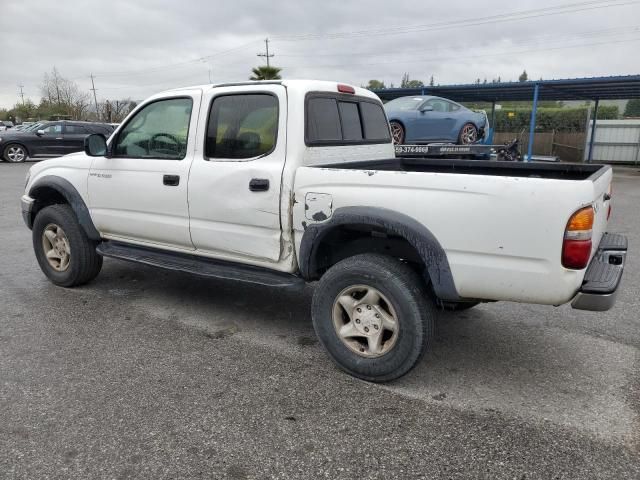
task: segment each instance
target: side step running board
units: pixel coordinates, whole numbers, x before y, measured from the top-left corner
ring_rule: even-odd
[[[241,264],[219,261],[188,254],[179,253],[110,241],[106,241],[97,246],[97,252],[104,256],[192,274],[213,278],[233,280],[275,287],[285,287],[304,286],[305,282],[302,278],[294,275]]]

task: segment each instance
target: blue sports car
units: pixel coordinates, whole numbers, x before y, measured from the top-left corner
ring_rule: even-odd
[[[398,98],[388,102],[384,106],[390,125],[394,143],[398,144],[417,143],[433,143],[440,142],[464,144],[474,143],[483,138],[487,124],[487,118],[485,112],[477,113],[451,100],[434,96],[413,96]]]

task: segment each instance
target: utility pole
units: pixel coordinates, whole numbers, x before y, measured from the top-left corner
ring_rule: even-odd
[[[90,90],[94,91],[93,92],[94,99],[96,111],[96,115],[98,119],[98,121],[100,117],[98,108],[98,104],[97,99],[95,86],[94,82],[94,78],[93,74],[90,74],[91,81],[92,83],[92,87]]]
[[[269,39],[267,38],[265,39],[266,53],[261,53],[257,54],[257,56],[262,57],[266,57],[267,68],[268,67],[270,67],[270,63],[269,59],[274,56],[274,54],[270,54],[269,51]]]
[[[20,94],[23,107],[25,104],[24,99],[24,95],[23,91],[24,85],[20,84],[22,85],[18,85],[18,86],[20,89]]]

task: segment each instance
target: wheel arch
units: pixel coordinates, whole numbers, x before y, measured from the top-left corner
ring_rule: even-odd
[[[89,210],[81,196],[75,187],[67,180],[57,176],[49,175],[37,180],[30,188],[28,194],[34,201],[29,220],[32,225],[36,215],[41,209],[53,204],[68,204],[74,212],[77,218],[79,223],[89,238],[97,241],[101,239],[100,235],[94,225],[90,215]]]
[[[407,132],[407,127],[405,123],[402,119],[398,118],[389,118],[388,120],[389,124],[393,123],[397,123],[403,128],[406,138]]]
[[[303,277],[308,280],[315,280],[321,277],[326,269],[341,259],[358,253],[375,252],[399,257],[409,262],[419,262],[423,268],[422,274],[426,282],[430,283],[437,297],[441,299],[454,301],[460,299],[454,283],[452,274],[445,251],[431,231],[413,218],[389,209],[373,207],[343,207],[336,210],[328,221],[307,226],[302,237],[298,262]],[[345,242],[341,234],[346,231],[350,232],[349,240]],[[331,246],[331,239],[339,238],[337,247]]]

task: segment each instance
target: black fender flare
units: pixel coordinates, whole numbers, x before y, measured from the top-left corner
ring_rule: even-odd
[[[89,210],[81,196],[74,186],[67,180],[58,176],[49,175],[39,179],[29,188],[29,197],[33,198],[37,203],[38,199],[38,192],[46,188],[54,190],[63,196],[74,212],[80,224],[89,238],[95,241],[101,240],[100,234],[95,227],[91,218]]]
[[[441,300],[456,301],[460,300],[445,251],[431,231],[412,217],[389,209],[374,207],[344,207],[336,209],[330,219],[321,223],[311,224],[307,226],[301,240],[300,253],[298,261],[300,270],[304,279],[314,279],[317,274],[317,267],[316,256],[318,247],[326,235],[335,228],[342,225],[366,225],[375,227],[405,239],[415,248],[426,266],[425,274],[426,280],[431,282],[435,293]]]

